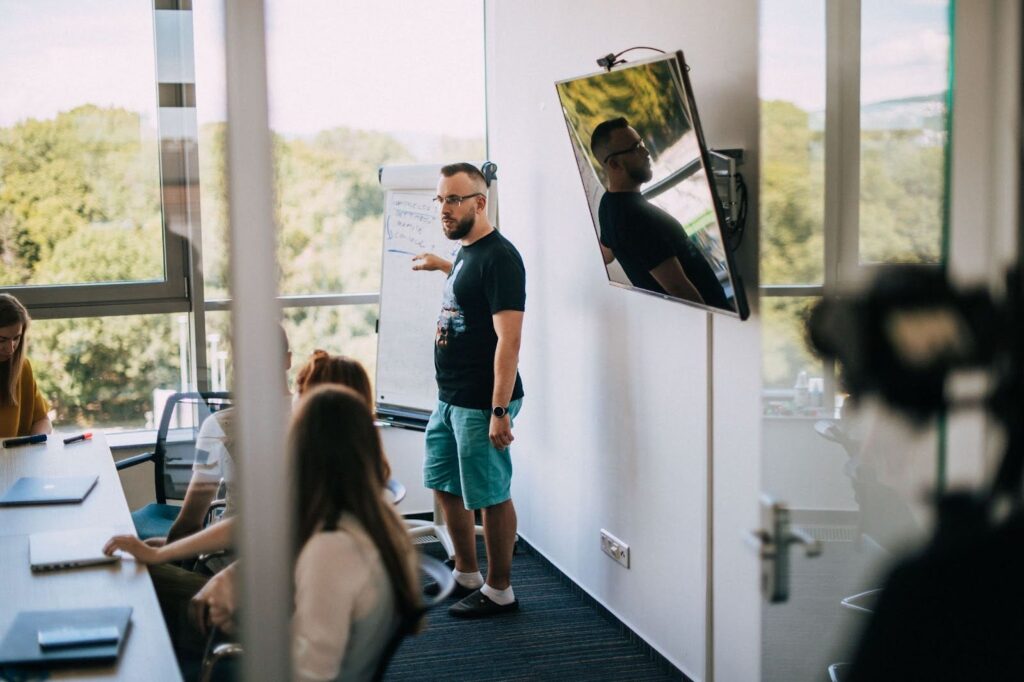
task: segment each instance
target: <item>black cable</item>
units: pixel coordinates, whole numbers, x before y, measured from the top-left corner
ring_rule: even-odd
[[[643,46],[635,46],[616,53],[610,53],[596,60],[598,65],[606,69],[610,72],[613,67],[619,64],[625,63],[625,60],[619,59],[622,55],[634,50],[644,49],[654,51],[664,55],[666,52],[658,48]]]

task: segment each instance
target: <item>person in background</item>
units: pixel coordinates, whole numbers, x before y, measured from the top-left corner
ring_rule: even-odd
[[[150,572],[172,641],[180,657],[202,656],[205,642],[189,622],[188,604],[191,598],[206,585],[210,575],[227,569],[233,563],[233,556],[222,551],[232,549],[238,499],[236,462],[239,453],[235,447],[235,408],[228,408],[214,413],[203,421],[196,439],[196,459],[181,510],[166,537],[153,537],[143,541],[131,533],[111,537],[103,548],[108,555],[120,550],[132,555],[136,561],[150,565]],[[222,519],[203,528],[203,520],[222,480],[226,483],[225,506]],[[203,571],[191,570],[175,564],[201,555],[218,553],[203,564]],[[286,372],[291,368],[291,354],[286,333],[281,327],[281,336],[284,352],[282,369]]]
[[[308,390],[299,402],[289,431],[289,451],[293,466],[296,495],[295,579],[295,609],[292,622],[292,658],[295,680],[371,680],[378,661],[392,634],[402,624],[419,616],[420,608],[416,554],[401,518],[378,492],[385,483],[381,443],[364,396],[349,388],[327,384]],[[236,583],[234,566],[212,578],[206,589],[192,600],[198,623],[214,625],[230,634],[234,629]]]
[[[26,309],[16,297],[6,293],[0,293],[0,438],[51,433],[52,426],[48,416],[49,406],[41,394],[35,380],[30,362],[25,353],[25,341],[31,318]]]
[[[374,399],[370,379],[364,367],[355,359],[339,355],[333,356],[323,350],[317,349],[312,354],[309,360],[299,371],[296,378],[296,390],[300,398],[317,385],[332,384],[346,386],[352,389],[363,398],[372,414],[374,407]],[[391,479],[392,471],[386,455],[382,452],[385,480]]]

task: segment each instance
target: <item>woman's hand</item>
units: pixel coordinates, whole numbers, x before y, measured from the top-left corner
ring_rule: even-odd
[[[203,635],[207,635],[207,625],[215,626],[227,634],[233,634],[235,630],[234,615],[236,607],[235,572],[234,563],[210,579],[204,587],[192,597],[189,607],[191,617]]]
[[[140,540],[132,535],[117,535],[108,540],[102,551],[109,556],[120,550],[133,556],[138,563],[151,564],[162,563],[162,553],[161,548],[154,547]]]

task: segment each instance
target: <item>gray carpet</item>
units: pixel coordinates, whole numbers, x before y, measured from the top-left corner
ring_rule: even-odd
[[[663,660],[659,660],[625,628],[615,623],[600,607],[590,603],[546,562],[528,549],[520,548],[513,560],[513,585],[521,606],[518,612],[490,619],[467,621],[448,616],[447,608],[454,600],[435,607],[428,615],[427,627],[419,636],[406,638],[392,661],[385,679],[389,681],[410,680],[455,680],[478,681],[521,680],[680,680],[687,679]],[[434,543],[423,546],[429,554],[445,559],[441,545]],[[482,541],[477,551],[484,556]]]

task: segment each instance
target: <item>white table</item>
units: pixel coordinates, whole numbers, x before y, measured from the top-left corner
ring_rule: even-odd
[[[0,638],[5,633],[19,611],[120,606],[133,606],[130,630],[116,665],[60,668],[52,670],[51,679],[147,681],[182,680],[151,580],[145,567],[129,560],[113,564],[36,574],[30,570],[28,556],[28,536],[32,533],[98,526],[120,527],[131,533],[133,525],[110,450],[102,433],[96,432],[92,440],[64,446],[60,435],[51,435],[45,444],[0,449],[0,494],[22,476],[57,476],[98,475],[98,484],[81,504],[0,507]]]

